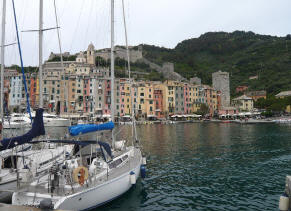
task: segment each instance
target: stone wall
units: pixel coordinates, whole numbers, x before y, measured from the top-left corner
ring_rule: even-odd
[[[192,84],[201,85],[201,79],[198,77],[194,77],[190,79],[190,83]]]
[[[142,51],[139,47],[139,50],[136,50],[130,49],[130,61],[132,62],[136,62],[138,60],[143,58]],[[116,47],[115,52],[115,58],[120,58],[126,60],[127,60],[127,52],[125,48]],[[106,60],[109,60],[111,57],[111,50],[109,49],[104,49],[96,53],[96,56],[98,56]]]

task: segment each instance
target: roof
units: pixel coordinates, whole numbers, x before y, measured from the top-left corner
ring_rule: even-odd
[[[291,91],[282,91],[284,92],[280,92],[280,93],[275,96],[277,97],[282,97],[291,96]]]
[[[262,91],[251,91],[246,94],[248,96],[264,96],[268,93],[264,90],[260,90]]]
[[[243,95],[234,99],[232,100],[252,100],[252,98],[245,95]]]
[[[90,43],[87,50],[94,50],[95,48],[93,44],[91,43]]]

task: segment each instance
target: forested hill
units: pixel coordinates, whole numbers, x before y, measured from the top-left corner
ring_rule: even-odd
[[[251,32],[236,31],[232,33],[218,32],[211,32],[204,34],[197,38],[186,40],[178,44],[174,49],[170,49],[147,45],[143,45],[143,53],[144,57],[158,64],[169,61],[175,63],[175,71],[188,79],[194,76],[202,77],[202,82],[206,84],[211,84],[211,73],[220,70],[230,72],[231,88],[233,94],[235,88],[239,85],[248,85],[251,90],[267,90],[268,93],[275,94],[281,91],[291,89],[291,36],[281,37],[259,35]],[[258,80],[250,80],[249,77],[259,75]]]

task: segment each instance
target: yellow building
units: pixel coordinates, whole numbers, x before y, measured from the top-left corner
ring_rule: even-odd
[[[155,116],[155,112],[154,95],[154,87],[152,83],[150,82],[138,82],[137,84],[138,96],[137,95],[138,112],[139,116],[145,117],[154,116]]]
[[[169,115],[171,115],[175,113],[175,91],[178,82],[173,81],[169,80],[168,80],[164,82],[165,87],[166,85],[165,92],[165,96],[166,94],[165,100],[166,110],[167,110]]]
[[[121,79],[120,82],[120,99],[121,113],[120,115],[122,116],[127,115],[131,115],[132,110],[131,97],[131,93],[130,89],[131,85],[127,79]]]
[[[253,109],[253,103],[254,105],[253,101],[254,101],[252,98],[245,95],[243,95],[239,97],[232,100],[232,104],[241,111],[252,111]]]
[[[286,97],[291,97],[291,91],[282,91],[284,92],[280,92],[280,93],[276,95],[276,98],[284,99]],[[285,111],[289,113],[291,113],[291,105],[289,105],[287,106]]]

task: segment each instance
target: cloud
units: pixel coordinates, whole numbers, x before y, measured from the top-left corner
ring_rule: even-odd
[[[182,40],[200,36],[202,34],[209,31],[226,31],[230,32],[236,30],[254,31],[256,33],[283,36],[291,32],[290,25],[291,15],[288,10],[291,6],[291,0],[218,0],[181,0],[177,1],[171,0],[125,0],[125,4],[127,13],[126,15],[128,26],[129,44],[134,45],[144,43],[173,48]],[[91,41],[98,48],[110,47],[110,1],[106,0],[56,0],[61,29],[61,38],[63,51],[69,51],[73,53],[85,50]],[[18,21],[20,30],[38,28],[38,12],[39,0],[15,0]],[[38,65],[38,37],[37,33],[21,33],[21,41],[23,52],[25,65]],[[47,59],[50,52],[58,52],[58,46],[56,30],[45,32],[44,37],[44,58]],[[116,18],[115,22],[116,28],[116,44],[125,44],[121,8],[121,0],[116,0]],[[15,31],[12,12],[11,1],[7,1],[6,41],[7,43],[15,41]],[[44,27],[55,27],[54,9],[52,0],[44,0]],[[17,46],[6,48],[6,64],[19,63]]]

